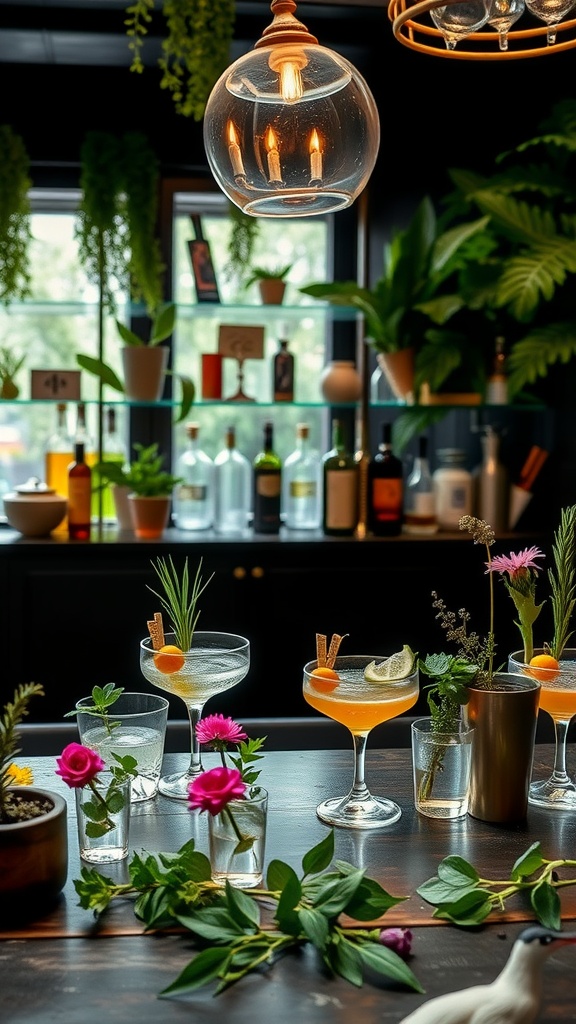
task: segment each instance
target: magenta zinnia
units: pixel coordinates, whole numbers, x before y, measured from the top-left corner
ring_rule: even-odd
[[[538,571],[542,569],[535,560],[546,556],[539,548],[533,546],[518,553],[511,552],[509,556],[496,556],[487,563],[486,573],[498,572],[516,606],[519,621],[516,623],[522,636],[524,648],[524,662],[529,663],[533,655],[533,626],[544,604],[536,605],[535,594]]]
[[[221,714],[214,714],[200,720],[196,728],[196,734],[198,741],[202,744],[213,744],[214,749],[221,749],[219,744],[232,743],[237,743],[248,738],[242,727],[235,722],[232,718],[226,717]]]

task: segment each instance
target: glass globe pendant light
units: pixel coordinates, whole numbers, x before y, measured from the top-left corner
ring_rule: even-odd
[[[300,217],[331,213],[351,205],[367,184],[377,157],[380,136],[379,119],[374,98],[363,77],[344,57],[322,46],[294,16],[297,4],[292,0],[272,0],[273,20],[251,51],[238,59],[223,73],[210,94],[204,115],[204,144],[210,168],[220,188],[244,213],[255,216]]]

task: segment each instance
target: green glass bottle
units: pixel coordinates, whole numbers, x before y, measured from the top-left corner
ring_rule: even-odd
[[[274,450],[273,431],[273,422],[267,421],[264,426],[263,448],[256,456],[253,463],[253,524],[254,532],[266,534],[278,534],[280,530],[281,518],[282,462]]]
[[[345,446],[342,422],[336,419],[332,424],[332,449],[323,457],[323,475],[324,479],[323,498],[323,532],[327,535],[353,535],[358,523],[359,501],[359,470],[353,454]]]

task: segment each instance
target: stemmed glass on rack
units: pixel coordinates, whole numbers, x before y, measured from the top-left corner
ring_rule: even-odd
[[[374,829],[393,824],[401,815],[401,809],[393,800],[372,795],[365,782],[365,754],[368,736],[374,727],[408,711],[417,701],[419,690],[419,674],[417,666],[405,677],[400,679],[372,682],[366,680],[364,674],[366,667],[381,660],[372,655],[349,655],[336,657],[331,666],[338,679],[313,674],[319,667],[318,659],[305,664],[303,675],[303,694],[306,701],[319,712],[347,727],[352,735],[354,747],[354,772],[352,788],[347,795],[326,799],[317,808],[317,816],[327,824],[358,829]]]
[[[543,808],[576,810],[576,786],[566,771],[567,734],[571,719],[576,715],[576,649],[564,649],[558,668],[533,667],[525,664],[523,651],[517,651],[509,656],[508,671],[516,673],[531,675],[539,681],[541,686],[539,708],[547,712],[553,720],[555,733],[555,751],[553,772],[546,781],[532,782],[529,789],[529,803]],[[546,653],[542,649],[535,649],[534,656]]]
[[[467,0],[467,2],[460,2],[434,8],[430,10],[431,19],[439,32],[443,35],[447,49],[454,50],[458,42],[472,33],[480,30],[488,21],[489,0]]]
[[[487,20],[487,24],[494,28],[498,33],[499,41],[499,49],[505,52],[508,48],[508,33],[513,24],[520,19],[525,10],[525,0],[491,0],[489,7],[489,15]]]
[[[556,41],[557,26],[570,11],[575,6],[576,0],[525,0],[526,8],[537,18],[542,21],[548,26],[547,37],[547,45],[554,45]]]

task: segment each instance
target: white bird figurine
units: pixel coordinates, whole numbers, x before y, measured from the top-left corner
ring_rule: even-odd
[[[522,931],[515,941],[506,965],[492,984],[480,985],[443,995],[429,1000],[403,1019],[399,1024],[532,1024],[536,1019],[540,1007],[542,987],[541,968],[546,957],[561,946],[576,943],[576,932],[558,932],[539,926],[532,926]]]

